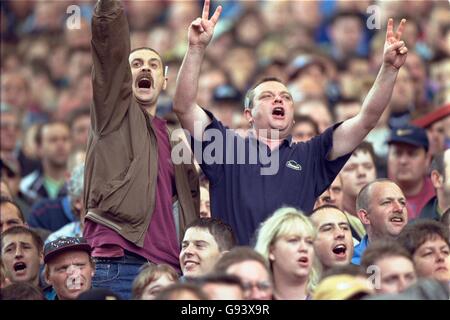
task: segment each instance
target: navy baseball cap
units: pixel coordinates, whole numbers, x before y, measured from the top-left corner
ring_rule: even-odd
[[[429,143],[427,135],[425,130],[416,126],[408,125],[407,126],[397,127],[392,129],[390,137],[388,141],[388,144],[398,143],[402,143],[412,145],[418,147],[423,147],[427,152],[429,148]]]
[[[48,263],[49,260],[58,255],[64,252],[69,251],[84,251],[90,255],[91,251],[91,247],[84,238],[80,237],[62,237],[50,242],[45,245],[44,250],[44,263]]]

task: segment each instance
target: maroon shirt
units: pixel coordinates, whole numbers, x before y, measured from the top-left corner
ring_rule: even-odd
[[[92,257],[120,257],[124,255],[124,250],[132,252],[156,264],[165,263],[170,265],[180,272],[179,259],[179,252],[180,250],[177,238],[175,225],[172,212],[172,197],[173,191],[174,169],[171,159],[171,147],[169,139],[165,120],[160,119],[156,117],[151,121],[156,134],[158,149],[158,170],[154,212],[149,227],[145,236],[143,248],[138,247],[107,227],[96,223],[88,219],[85,220],[84,236],[93,248]]]

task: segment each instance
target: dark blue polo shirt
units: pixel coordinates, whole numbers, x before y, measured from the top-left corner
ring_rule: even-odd
[[[259,141],[252,136],[243,138],[227,128],[209,112],[205,110],[213,121],[205,130],[205,135],[213,128],[211,142],[206,138],[201,142],[191,139],[192,146],[197,160],[210,182],[210,199],[212,215],[230,224],[240,245],[247,245],[252,242],[255,231],[263,221],[277,209],[283,206],[290,206],[303,210],[307,215],[312,211],[316,198],[330,185],[348,159],[351,153],[330,162],[326,158],[332,147],[332,139],[333,131],[339,124],[329,128],[322,134],[305,143],[291,143],[291,136],[283,142],[279,147],[271,152],[267,145]],[[210,154],[223,161],[218,163],[208,164],[200,156]],[[274,162],[278,160],[278,171],[274,174],[262,175],[262,169],[274,168]],[[226,140],[221,149],[212,147],[217,146],[217,140]],[[266,161],[268,156],[272,156],[272,165]],[[258,150],[256,160],[254,154],[254,150]],[[210,151],[215,148],[215,152]]]

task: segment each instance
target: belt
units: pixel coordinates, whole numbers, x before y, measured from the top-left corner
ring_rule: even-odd
[[[93,257],[94,262],[97,263],[113,263],[132,264],[138,264],[153,263],[148,260],[136,254],[132,253],[128,251],[125,251],[125,255],[121,257]]]

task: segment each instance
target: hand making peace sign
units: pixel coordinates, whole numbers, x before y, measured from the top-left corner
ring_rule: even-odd
[[[202,15],[203,16],[198,18],[192,22],[189,28],[188,36],[189,46],[199,46],[205,48],[209,43],[213,35],[214,29],[216,25],[222,10],[222,7],[220,6],[216,9],[210,20],[209,18],[210,0],[205,0]]]
[[[406,21],[405,19],[402,19],[399,25],[395,34],[393,30],[394,28],[394,24],[393,19],[389,18],[388,22],[386,34],[386,39],[384,49],[384,55],[383,59],[385,63],[394,67],[398,69],[403,65],[406,60],[408,50],[404,42],[400,40],[403,32]]]

